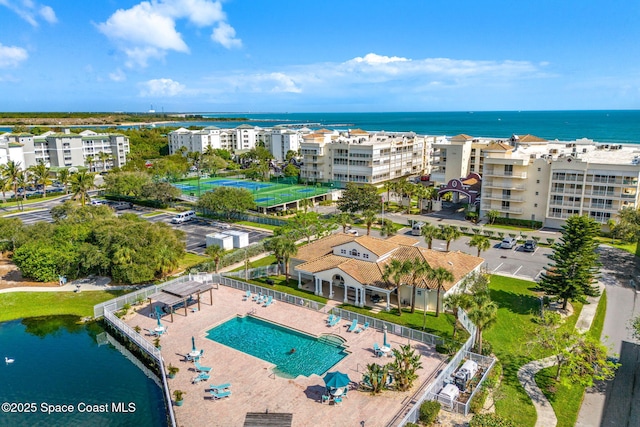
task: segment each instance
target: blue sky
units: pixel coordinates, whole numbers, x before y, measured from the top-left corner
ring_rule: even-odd
[[[326,112],[611,109],[639,109],[640,103],[640,2],[628,0],[538,0],[534,1],[460,0],[321,0],[146,0],[0,0],[0,111],[146,111],[152,108],[168,112]]]

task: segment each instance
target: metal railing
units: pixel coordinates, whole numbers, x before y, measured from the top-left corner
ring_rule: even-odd
[[[399,325],[379,319],[371,317],[351,311],[334,307],[331,311],[334,315],[340,316],[343,320],[352,321],[357,318],[358,323],[363,323],[368,322],[370,328],[382,330],[386,327],[387,332],[398,336],[431,345],[438,345],[444,343],[444,339],[438,336]]]
[[[255,279],[263,277],[272,276],[280,274],[280,269],[278,265],[267,265],[269,266],[256,267],[245,271],[244,269],[239,271],[222,273],[223,276],[228,277],[233,277],[242,279],[247,280]]]
[[[470,334],[470,336],[460,349],[451,359],[444,369],[440,371],[437,377],[424,388],[419,398],[414,399],[415,402],[412,408],[398,421],[400,413],[387,425],[389,427],[402,426],[409,422],[417,423],[419,416],[420,405],[427,400],[438,400],[438,392],[447,384],[451,382],[452,375],[459,367],[463,359],[467,359],[475,361],[483,370],[483,374],[478,383],[468,398],[466,402],[452,401],[445,409],[461,414],[468,415],[472,399],[495,364],[495,359],[470,352],[475,339],[476,327],[470,320],[467,315],[462,309],[458,309],[458,320]]]

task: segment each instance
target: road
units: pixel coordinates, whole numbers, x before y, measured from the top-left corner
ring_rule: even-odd
[[[640,425],[640,352],[640,346],[633,340],[628,322],[634,317],[640,315],[640,294],[633,285],[640,286],[640,263],[636,256],[620,250],[601,246],[600,251],[602,264],[600,281],[605,284],[607,296],[607,309],[601,341],[610,347],[610,355],[620,355],[621,366],[614,380],[606,383],[601,383],[586,392],[576,425],[576,427],[635,427]]]

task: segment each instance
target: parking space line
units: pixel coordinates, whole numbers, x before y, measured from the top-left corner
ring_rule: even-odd
[[[501,263],[493,270],[494,274],[498,269],[499,271],[499,268],[505,263]]]
[[[521,266],[523,265],[519,266],[515,272],[513,274],[514,276],[517,275],[517,274],[523,266]]]

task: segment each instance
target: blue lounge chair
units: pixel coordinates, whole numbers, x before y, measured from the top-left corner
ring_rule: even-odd
[[[383,352],[382,351],[378,344],[379,343],[374,343],[373,347],[374,353],[377,357],[381,357]]]
[[[340,397],[335,397],[334,400],[333,399],[335,405],[340,405],[342,402],[342,397],[338,396]]]
[[[227,397],[231,396],[231,392],[230,390],[228,391],[218,393],[214,391],[210,391],[211,398],[212,397],[214,400],[218,400]]]
[[[256,304],[263,304],[266,300],[266,295],[260,295],[256,302],[258,303]]]
[[[327,324],[331,324],[334,320],[335,317],[334,314],[330,314],[327,320]]]
[[[358,320],[356,319],[354,319],[349,327],[347,331],[350,332],[354,332],[358,325]]]
[[[268,296],[268,297],[263,306],[263,307],[267,307],[273,303],[273,298],[272,296]]]
[[[211,371],[212,368],[210,367],[203,366],[197,361],[199,360],[195,360],[195,367],[196,371],[201,372],[207,373]]]
[[[333,321],[334,322],[329,323],[329,326],[333,327],[334,326],[338,324],[341,320],[341,316],[336,316]]]
[[[210,375],[207,374],[203,372],[200,373],[192,379],[192,383],[196,384],[197,383],[204,381],[206,381],[210,379]]]
[[[329,403],[330,401],[330,396],[326,394],[323,394],[322,397],[321,403]]]
[[[209,389],[209,390],[213,391],[218,392],[218,393],[230,388],[232,384],[228,383],[218,385],[210,384]]]
[[[358,333],[365,331],[369,326],[369,322],[365,322],[363,326],[360,327],[353,332]]]
[[[257,302],[261,297],[262,299],[262,293],[260,292],[257,294],[253,295],[252,300],[252,301]]]
[[[247,290],[245,296],[243,297],[243,301],[247,301],[248,300],[251,298],[251,291],[249,290]]]

